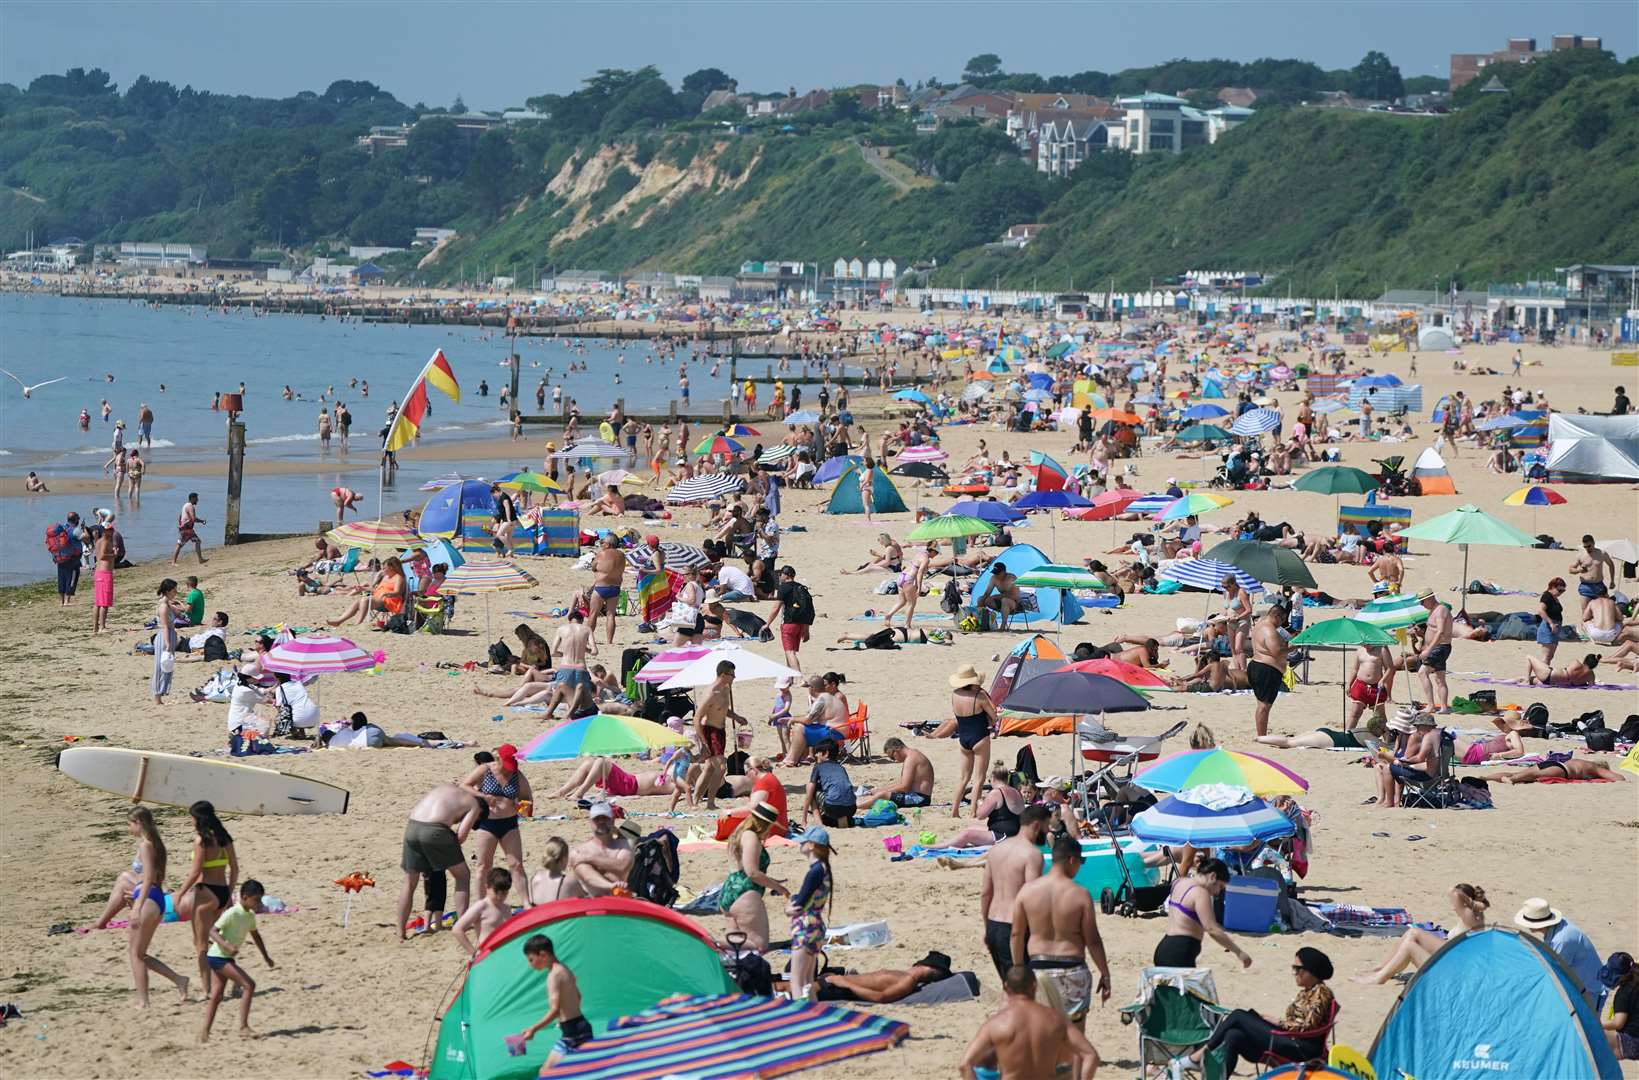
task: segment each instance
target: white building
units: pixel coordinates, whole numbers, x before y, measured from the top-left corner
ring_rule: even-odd
[[[122,242],[119,246],[117,261],[123,265],[147,268],[175,268],[206,263],[207,249],[205,245],[176,243]]]
[[[447,228],[431,227],[416,227],[412,246],[434,246],[457,235],[456,230]]]
[[[1175,96],[1151,92],[1118,99],[1117,104],[1125,110],[1125,147],[1135,154],[1163,152],[1177,153],[1182,150],[1185,118],[1183,110],[1189,106],[1186,100]]]
[[[352,259],[362,262],[372,260],[382,256],[407,250],[406,248],[387,246],[367,246],[351,245],[348,249],[348,256]]]

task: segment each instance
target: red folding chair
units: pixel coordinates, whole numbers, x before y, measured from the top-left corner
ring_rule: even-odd
[[[1320,1039],[1323,1044],[1322,1054],[1303,1063],[1315,1063],[1324,1064],[1328,1055],[1326,1048],[1330,1046],[1336,1022],[1341,1010],[1340,1004],[1334,998],[1328,1019],[1324,1024],[1308,1031],[1281,1031],[1284,1036],[1297,1039]],[[1268,1050],[1259,1059],[1259,1075],[1276,1068],[1301,1063],[1295,1060],[1289,1059]]]

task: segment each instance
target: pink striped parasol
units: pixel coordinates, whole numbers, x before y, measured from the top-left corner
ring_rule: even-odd
[[[937,446],[929,445],[920,445],[907,448],[899,456],[900,462],[934,462],[943,461],[949,459],[949,454]]]
[[[377,660],[372,653],[367,652],[350,640],[325,634],[318,634],[292,638],[275,646],[262,661],[264,669],[301,678],[318,675],[364,670],[376,666]]]
[[[678,648],[664,651],[654,656],[634,677],[636,681],[647,683],[663,683],[680,672],[691,663],[713,651],[708,646]]]

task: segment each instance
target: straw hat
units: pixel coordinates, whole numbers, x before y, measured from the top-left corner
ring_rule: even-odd
[[[775,825],[778,821],[778,810],[766,803],[757,803],[750,811],[751,817],[766,825]]]
[[[720,603],[722,598],[718,591],[714,590],[707,590],[704,597],[703,604],[709,604]]]
[[[1517,708],[1511,708],[1503,711],[1493,718],[1493,723],[1510,730],[1521,731],[1530,730],[1533,726],[1524,720],[1522,712]]]
[[[1417,600],[1420,602],[1425,600],[1436,599],[1436,594],[1434,589],[1430,588],[1426,588],[1417,593]]]
[[[1415,726],[1435,726],[1439,723],[1438,719],[1433,713],[1426,711],[1417,711],[1410,719],[1410,723]]]
[[[962,666],[948,679],[953,689],[959,689],[971,686],[982,686],[982,678],[973,665],[969,663]]]
[[[548,440],[545,444],[545,450],[556,450],[557,448],[555,441]]]
[[[1534,897],[1527,900],[1514,918],[1515,925],[1525,929],[1544,929],[1555,925],[1564,920],[1563,914],[1557,909],[1551,906],[1547,900],[1539,897]]]

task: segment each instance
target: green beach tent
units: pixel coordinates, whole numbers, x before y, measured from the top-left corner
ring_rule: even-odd
[[[862,514],[864,510],[859,488],[859,465],[850,465],[839,477],[825,512],[831,514]],[[884,514],[907,512],[908,508],[893,481],[884,468],[874,468],[873,486],[873,513]]]
[[[717,995],[737,990],[723,969],[710,934],[687,917],[652,903],[622,898],[561,900],[530,908],[513,917],[484,940],[469,967],[462,989],[443,1016],[428,1080],[526,1080],[535,1076],[557,1039],[557,1027],[543,1028],[521,1056],[511,1057],[504,1041],[546,1015],[545,972],[532,969],[523,952],[524,943],[538,932],[551,938],[558,957],[575,973],[583,999],[583,1013],[600,1035],[618,1017],[639,1012],[674,994]]]

